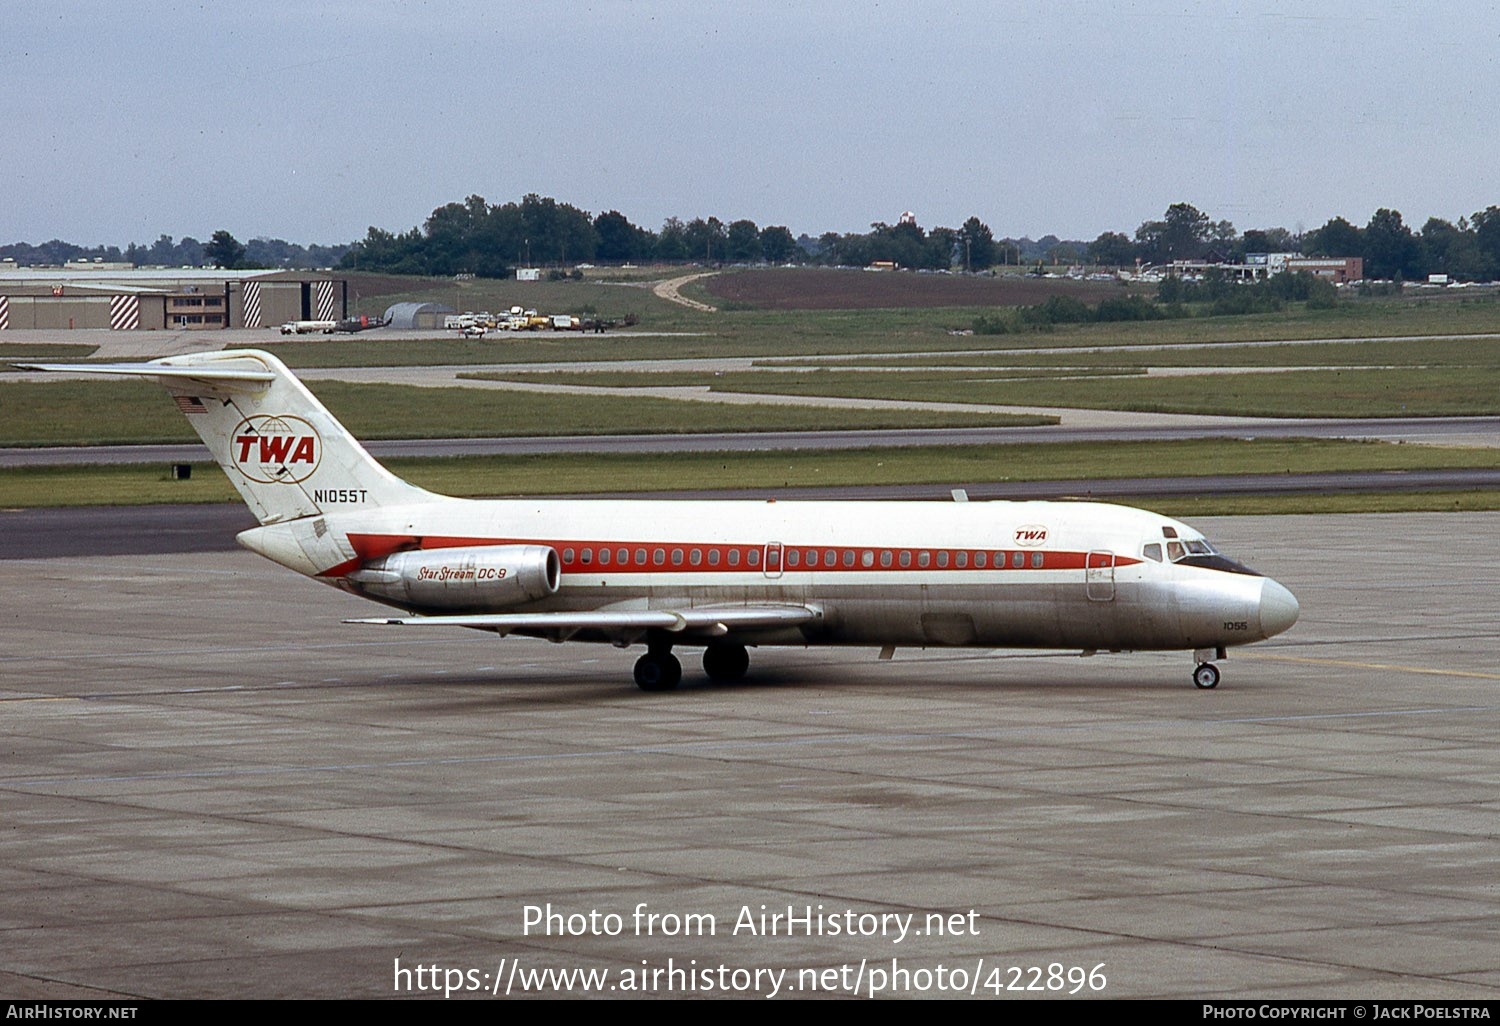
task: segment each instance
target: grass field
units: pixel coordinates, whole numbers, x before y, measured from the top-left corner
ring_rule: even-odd
[[[364,439],[534,436],[721,431],[784,431],[971,426],[1013,426],[1056,422],[1054,418],[941,412],[759,405],[714,405],[654,398],[529,393],[467,388],[427,388],[329,381],[316,383],[315,393],[353,434]],[[198,436],[158,387],[143,383],[110,381],[40,381],[0,384],[0,446],[135,444],[192,441]]]
[[[1129,288],[1122,282],[1088,282],[1014,274],[998,275],[969,275],[902,273],[878,273],[852,269],[818,268],[766,268],[728,271],[693,283],[716,304],[735,303],[751,309],[814,310],[926,307],[1020,306],[1039,303],[1054,295],[1066,295],[1088,303],[1140,291],[1142,287]]]
[[[45,343],[12,343],[0,346],[0,369],[6,369],[5,364],[12,360],[29,361],[67,361],[87,359],[98,348],[91,344]]]
[[[1022,406],[1065,407],[1168,413],[1286,417],[1365,417],[1483,415],[1500,413],[1500,366],[1438,366],[1260,371],[1146,378],[1141,368],[1069,367],[1050,374],[1033,370],[942,371],[918,367],[899,372],[875,373],[822,368],[801,373],[771,371],[706,373],[543,373],[528,375],[485,372],[473,377],[559,384],[584,384],[600,387],[635,388],[657,385],[700,385],[719,392]]]
[[[1500,367],[1500,338],[1464,337],[1291,344],[1263,344],[1221,343],[1203,347],[1166,349],[1134,347],[1097,352],[1088,351],[1016,352],[894,357],[864,357],[799,363],[785,360],[765,361],[763,366],[848,367],[891,367],[910,368],[954,366],[1082,368],[1093,367],[1241,367],[1245,368],[1342,366],[1439,367],[1445,366]]]
[[[632,279],[600,268],[582,282],[453,281],[350,274],[351,294],[360,296],[355,313],[380,314],[396,300],[438,301],[460,309],[500,311],[516,305],[559,313],[595,313],[607,317],[640,316],[639,332],[679,333],[672,337],[649,335],[601,338],[571,334],[493,335],[481,342],[464,343],[450,337],[430,343],[382,342],[377,335],[350,340],[297,342],[277,346],[292,366],[314,366],[553,361],[721,356],[754,357],[1088,346],[1226,342],[1403,335],[1451,335],[1500,331],[1500,297],[1475,292],[1419,294],[1404,298],[1346,298],[1332,310],[1309,310],[1295,304],[1278,313],[1129,323],[1070,325],[1009,335],[950,335],[1003,308],[977,299],[970,305],[952,306],[945,292],[958,283],[997,291],[989,299],[1034,302],[1050,294],[1069,294],[1087,286],[1115,295],[1120,287],[1044,279],[967,279],[955,276],[870,274],[818,270],[730,272],[689,285],[686,292],[708,302],[722,301],[705,289],[741,277],[755,282],[784,274],[810,283],[853,279],[863,290],[884,285],[891,292],[884,307],[843,309],[724,309],[708,314],[665,301],[650,292],[651,282],[691,272],[692,268],[631,269]]]
[[[944,276],[851,275],[805,279],[800,287],[836,280],[865,291],[899,280],[890,298],[914,304],[902,308],[754,309],[745,297],[716,314],[696,311],[654,297],[650,284],[690,268],[594,272],[583,282],[422,281],[392,276],[350,275],[357,313],[379,313],[398,299],[436,300],[464,309],[499,311],[513,305],[614,317],[638,314],[641,333],[604,338],[571,334],[397,342],[370,335],[347,339],[279,341],[272,348],[292,366],[420,366],[727,357],[792,362],[813,356],[833,357],[806,373],[752,371],[715,374],[589,372],[520,379],[614,387],[691,384],[733,392],[1278,416],[1372,416],[1500,413],[1500,341],[1479,336],[1500,331],[1500,299],[1486,294],[1427,293],[1400,299],[1344,299],[1335,309],[1133,323],[1078,325],[1000,336],[953,334],[996,307],[941,305],[967,301]],[[357,436],[372,438],[912,427],[1016,423],[1010,418],[759,405],[731,406],[668,399],[321,382],[315,390]],[[544,462],[414,463],[410,472],[433,487],[462,494],[682,488],[836,483],[1000,480],[1025,471],[1024,446],[976,454],[954,449],[893,451],[885,455],[773,454],[763,463],[736,458],[653,457],[663,463],[553,457]],[[185,441],[194,437],[186,422],[153,387],[134,383],[42,381],[0,385],[0,446]],[[75,469],[0,473],[0,486],[15,501],[216,501],[229,495],[216,469],[179,483],[147,468]],[[1284,470],[1361,469],[1348,461],[1375,453],[1404,467],[1483,466],[1488,450],[1441,450],[1424,447],[1339,448],[1261,449],[1258,457]],[[1104,475],[1121,466],[1171,474],[1164,451],[1093,447],[1102,457],[1073,464],[1062,446],[1043,448],[1053,477]],[[89,346],[0,344],[0,361],[83,358]],[[1227,450],[1200,451],[1186,463],[1231,471],[1249,458]],[[728,274],[694,283],[686,292],[711,302],[735,280]],[[1247,373],[1147,377],[1147,368],[1239,368]],[[1362,506],[1338,496],[1339,508],[1406,508],[1412,497],[1370,498]],[[1026,300],[1075,286],[1030,280]],[[1376,341],[1250,346],[1246,342],[1372,338]],[[866,367],[896,366],[899,374],[839,369],[844,358]],[[1298,497],[1267,500],[1309,510],[1313,500]],[[1430,502],[1489,503],[1489,497],[1434,498]],[[1202,346],[1194,349],[1141,349],[1175,343]]]
[[[1137,375],[1103,378],[1067,377],[1061,380],[1008,380],[970,374],[926,375],[882,375],[817,372],[806,375],[753,375],[754,381],[715,379],[714,389],[726,391],[978,403],[1002,405],[1068,407],[1171,413],[1281,417],[1372,417],[1490,415],[1500,413],[1500,368],[1444,367],[1242,373],[1143,378]]]
[[[893,448],[785,453],[766,452],[617,455],[580,454],[389,460],[386,464],[399,475],[440,493],[474,497],[742,488],[765,489],[768,495],[781,488],[870,484],[938,484],[959,486],[1001,482],[1120,478],[1139,475],[1172,476],[1499,467],[1500,450],[1424,447],[1366,442],[1310,440],[1254,441],[1226,439],[1157,443],[1059,444]],[[170,480],[166,466],[43,467],[0,470],[0,508],[52,506],[232,501],[236,496],[223,474],[212,464],[197,464],[189,481]],[[1417,504],[1407,495],[1336,497],[1341,509],[1446,508]],[[1473,508],[1500,508],[1500,493],[1471,493],[1463,500]],[[1208,497],[1200,501],[1217,512],[1232,498]]]

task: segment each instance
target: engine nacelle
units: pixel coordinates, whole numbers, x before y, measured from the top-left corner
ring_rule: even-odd
[[[348,576],[363,592],[414,609],[494,611],[555,595],[560,585],[560,560],[551,547],[528,545],[473,547],[398,552],[374,561]]]

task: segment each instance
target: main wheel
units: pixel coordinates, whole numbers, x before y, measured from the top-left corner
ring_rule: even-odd
[[[644,691],[669,691],[677,686],[681,678],[681,665],[677,658],[668,652],[646,652],[636,663],[634,669],[634,679],[638,686]]]
[[[1220,683],[1220,672],[1216,666],[1210,663],[1202,663],[1195,670],[1193,676],[1193,684],[1200,689],[1213,689]]]
[[[749,668],[749,656],[745,646],[736,644],[718,644],[708,646],[703,653],[703,668],[710,679],[717,681],[736,681],[743,678]]]

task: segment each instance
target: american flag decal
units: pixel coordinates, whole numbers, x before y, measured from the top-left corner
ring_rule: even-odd
[[[185,395],[175,395],[174,400],[179,410],[185,414],[200,414],[208,412],[206,407],[199,398]]]

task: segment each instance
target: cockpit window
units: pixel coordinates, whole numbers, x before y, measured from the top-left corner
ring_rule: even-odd
[[[1157,562],[1162,561],[1162,546],[1158,543],[1150,543],[1143,546],[1143,555],[1147,558]]]
[[[1167,552],[1170,559],[1174,562],[1196,567],[1253,576],[1261,576],[1254,570],[1224,556],[1211,544],[1204,539],[1186,539],[1167,543]]]

